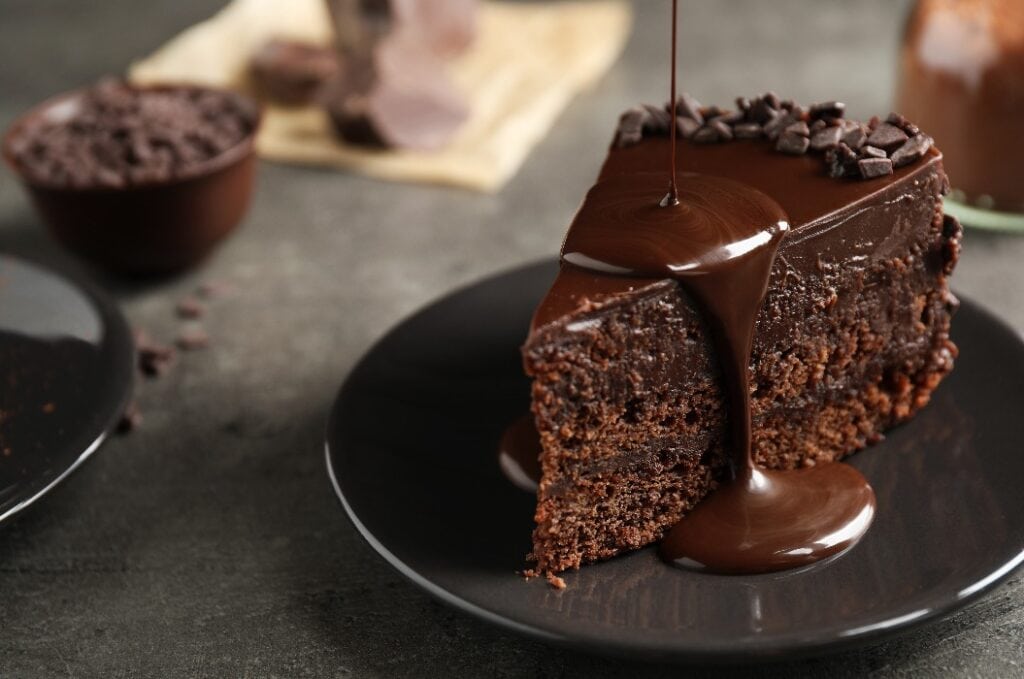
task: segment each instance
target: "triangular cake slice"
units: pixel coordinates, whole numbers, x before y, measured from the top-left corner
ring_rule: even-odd
[[[862,124],[843,119],[843,106],[832,101],[805,109],[770,95],[739,101],[736,111],[696,107],[687,96],[680,102],[678,170],[720,176],[750,185],[774,199],[790,216],[790,230],[779,250],[756,327],[751,368],[754,455],[769,468],[796,468],[836,460],[881,439],[885,430],[913,416],[952,367],[956,349],[949,339],[950,320],[957,304],[946,283],[958,257],[961,231],[955,220],[943,216],[941,198],[948,189],[941,154],[913,124],[896,115]],[[555,573],[654,543],[726,475],[725,409],[718,363],[701,314],[677,282],[601,274],[563,262],[559,276],[537,310],[523,351],[525,368],[532,379],[532,408],[543,447],[532,560],[538,573]],[[668,113],[663,108],[643,107],[625,113],[598,179],[664,168],[669,154]]]

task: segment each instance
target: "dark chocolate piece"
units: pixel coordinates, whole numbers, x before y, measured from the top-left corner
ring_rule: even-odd
[[[250,100],[234,93],[200,88],[137,88],[116,80],[105,80],[77,95],[71,116],[40,116],[29,118],[12,140],[10,147],[14,162],[28,180],[52,186],[90,188],[122,188],[139,184],[164,182],[186,175],[195,168],[241,142],[252,133],[258,118],[258,111]]]
[[[844,103],[837,101],[829,101],[811,105],[808,111],[809,116],[813,119],[826,117],[833,118],[843,118],[846,107]]]
[[[335,76],[339,68],[339,54],[333,46],[321,46],[286,40],[271,40],[261,47],[252,58],[250,65],[251,75],[259,92],[268,98],[279,103],[293,106],[313,103],[326,83]]]
[[[737,139],[755,139],[760,138],[763,134],[763,130],[760,124],[753,122],[738,123],[733,129],[734,135]]]
[[[887,158],[864,158],[857,161],[857,166],[862,177],[866,179],[870,179],[883,176],[888,175],[893,173],[893,164],[891,160]]]
[[[842,129],[837,126],[826,127],[814,133],[810,141],[810,149],[816,151],[824,151],[834,147],[838,144],[842,135]]]
[[[891,159],[895,167],[901,167],[907,165],[916,161],[923,157],[931,147],[933,143],[932,139],[926,135],[922,134],[917,134],[909,139],[901,146],[892,153]]]
[[[870,145],[865,145],[858,152],[859,156],[863,158],[886,158],[887,154],[884,150]]]
[[[871,133],[867,139],[867,144],[888,150],[895,148],[903,144],[908,139],[908,135],[901,129],[889,123],[880,123]]]
[[[780,135],[777,143],[775,147],[777,151],[793,155],[799,155],[807,152],[810,145],[810,140],[805,136],[795,133],[787,131]]]

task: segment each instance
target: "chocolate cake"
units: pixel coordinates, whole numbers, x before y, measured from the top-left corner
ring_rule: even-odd
[[[958,303],[946,283],[958,257],[961,232],[958,222],[943,215],[941,197],[949,189],[941,154],[915,125],[895,114],[863,124],[846,120],[842,103],[828,102],[805,108],[769,93],[751,100],[740,98],[734,110],[701,106],[685,95],[677,101],[675,127],[682,138],[674,158],[680,188],[713,213],[716,204],[748,199],[775,223],[766,292],[756,312],[747,376],[751,462],[768,470],[812,469],[834,461],[880,440],[885,430],[913,416],[952,367],[956,349],[949,338],[950,321]],[[574,246],[584,239],[600,244],[593,221],[615,222],[606,196],[631,192],[637,178],[663,167],[670,155],[671,107],[646,106],[625,112],[596,184],[568,233],[558,278],[536,312],[523,352],[525,370],[533,380],[532,409],[541,444],[538,501],[531,559],[538,573],[555,573],[656,542],[737,470],[728,450],[740,434],[730,429],[725,360],[713,335],[706,297],[698,286],[681,285],[678,277],[597,265]],[[615,228],[647,242],[650,254],[660,247],[651,233],[625,220]]]

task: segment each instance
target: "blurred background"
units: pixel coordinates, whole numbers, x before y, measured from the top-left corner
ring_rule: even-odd
[[[136,397],[145,419],[138,432],[116,439],[44,505],[5,528],[0,552],[0,671],[9,676],[82,675],[167,676],[348,676],[349,672],[413,677],[429,666],[448,667],[452,673],[578,677],[660,672],[592,658],[527,641],[448,611],[393,573],[362,543],[339,510],[322,471],[322,428],[336,388],[365,350],[399,319],[451,289],[497,271],[556,254],[569,220],[596,174],[621,111],[636,103],[668,99],[668,0],[632,2],[634,22],[623,52],[607,72],[571,100],[504,186],[492,191],[376,179],[355,171],[260,161],[251,209],[239,228],[203,262],[174,276],[137,280],[87,267],[51,239],[10,167],[0,167],[0,250],[54,266],[82,267],[120,302],[131,324],[168,339],[178,331],[175,303],[209,280],[228,281],[236,291],[203,321],[212,346],[183,357],[168,377],[140,385]],[[850,117],[883,116],[893,108],[901,35],[909,1],[687,0],[680,3],[680,87],[710,105],[770,90],[805,103],[830,99],[846,101]],[[224,6],[219,0],[0,0],[0,130],[48,96],[116,75]],[[949,622],[834,662],[814,661],[764,671],[756,676],[922,676],[926,674],[1020,676],[1020,622],[1024,590],[1019,574],[995,594]],[[1024,237],[969,229],[952,287],[989,307],[1017,329],[1024,329]]]

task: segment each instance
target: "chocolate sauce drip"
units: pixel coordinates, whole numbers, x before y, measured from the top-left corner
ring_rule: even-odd
[[[499,447],[499,465],[508,480],[521,489],[531,493],[536,493],[541,475],[539,459],[541,448],[539,437],[532,414],[526,414],[515,421],[504,431]]]

